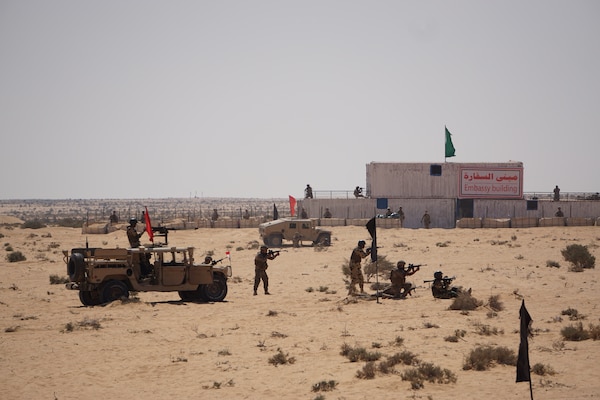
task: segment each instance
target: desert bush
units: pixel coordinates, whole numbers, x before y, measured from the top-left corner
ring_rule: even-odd
[[[418,364],[419,360],[417,356],[411,352],[406,350],[399,353],[395,353],[394,355],[387,357],[388,358],[380,363],[386,363],[388,367],[392,367],[399,364],[407,365],[409,366]]]
[[[585,319],[585,316],[578,313],[578,310],[574,309],[569,307],[568,309],[564,310],[561,311],[561,315],[565,315],[569,316],[569,319],[573,321],[576,320]]]
[[[67,217],[69,218],[64,218],[56,220],[56,225],[60,227],[78,228],[82,228],[84,221],[81,219],[73,218]]]
[[[556,374],[555,370],[551,367],[540,363],[536,363],[536,364],[532,366],[532,372],[538,375],[544,376],[545,375],[554,375]]]
[[[599,340],[600,338],[600,325],[596,325],[590,324],[589,329],[589,335],[591,339],[595,340]]]
[[[363,366],[362,370],[357,371],[356,376],[360,379],[373,379],[375,376],[376,370],[374,362],[370,361],[372,362],[368,362]]]
[[[590,335],[588,331],[583,328],[583,324],[580,322],[576,325],[570,325],[565,327],[561,330],[561,334],[565,340],[574,341],[580,341],[589,339]]]
[[[7,242],[5,245],[5,251],[10,252],[14,251],[13,247],[9,244]]]
[[[335,380],[331,380],[327,381],[324,380],[322,381],[312,385],[312,390],[313,392],[326,391],[331,391],[335,389],[338,384]]]
[[[385,255],[378,255],[377,263],[373,262],[369,262],[364,268],[364,272],[366,281],[369,282],[371,278],[375,277],[377,273],[381,276],[387,279],[392,269],[394,269],[395,265],[387,259]]]
[[[566,261],[572,264],[572,266],[570,270],[578,272],[583,269],[588,268],[595,268],[595,257],[591,255],[586,245],[572,244],[560,251]]]
[[[423,383],[426,381],[433,383],[440,383],[442,384],[455,383],[457,379],[456,375],[448,369],[444,369],[431,363],[420,363],[417,367],[408,369],[401,374],[402,381],[403,380],[411,382],[411,387],[414,389],[419,389],[423,387]]]
[[[294,357],[290,357],[288,353],[284,353],[279,347],[276,354],[269,358],[268,362],[276,366],[280,365],[290,364],[294,364],[296,360]]]
[[[489,307],[494,311],[499,312],[497,311],[502,311],[504,310],[504,306],[502,302],[500,300],[500,295],[493,295],[489,297],[488,302]]]
[[[36,229],[45,228],[46,226],[41,220],[36,218],[37,219],[29,220],[25,221],[21,226],[23,228]]]
[[[489,325],[480,324],[476,324],[476,333],[477,333],[484,336],[488,336],[502,334],[505,332],[501,329],[499,330],[498,328],[492,327]]]
[[[70,281],[68,277],[61,277],[57,275],[54,274],[49,276],[49,280],[50,284],[64,284],[69,282]]]
[[[26,257],[19,251],[13,251],[6,256],[7,261],[13,263],[11,262],[16,262],[25,261],[26,259]]]
[[[381,352],[369,352],[363,347],[353,347],[345,343],[342,346],[341,355],[347,357],[351,362],[366,361],[368,362],[372,361],[376,361],[381,358]]]
[[[449,307],[449,309],[454,310],[458,310],[467,311],[474,310],[483,304],[482,302],[473,297],[470,293],[466,292],[461,292],[457,297],[453,299],[453,301]]]
[[[479,346],[472,350],[467,357],[463,365],[463,370],[471,370],[482,371],[487,370],[495,363],[507,365],[516,365],[517,358],[513,350],[507,348],[502,346],[497,347],[487,346]]]
[[[546,262],[546,266],[549,267],[560,268],[560,264],[558,262],[550,260],[547,260]]]

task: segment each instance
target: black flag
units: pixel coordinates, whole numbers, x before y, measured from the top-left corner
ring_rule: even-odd
[[[277,208],[275,204],[273,206],[273,220],[275,220],[279,219],[279,216]]]
[[[524,299],[519,312],[520,320],[520,342],[518,354],[516,374],[516,382],[523,382],[527,381],[531,382],[530,373],[530,369],[528,351],[528,337],[531,336],[530,324],[533,322],[525,306]]]
[[[377,250],[376,229],[376,218],[374,217],[366,223],[366,227],[372,239],[371,256],[371,260],[374,262],[378,261],[377,260]]]

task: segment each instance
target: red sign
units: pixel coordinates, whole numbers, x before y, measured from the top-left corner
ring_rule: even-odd
[[[459,182],[459,198],[495,198],[504,199],[508,198],[519,199],[523,197],[523,168],[483,168],[461,168]]]

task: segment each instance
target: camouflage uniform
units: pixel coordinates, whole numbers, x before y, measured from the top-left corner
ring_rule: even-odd
[[[141,246],[140,239],[143,233],[138,234],[135,228],[135,224],[130,224],[127,228],[127,235],[130,245],[130,247],[135,248],[139,247]]]
[[[265,294],[270,294],[268,291],[268,276],[266,272],[268,267],[267,260],[272,260],[277,257],[278,253],[267,253],[267,247],[262,245],[260,251],[255,257],[255,268],[254,291],[254,295],[257,295],[257,290],[261,280],[263,281],[263,283]]]
[[[426,211],[424,215],[422,217],[421,221],[426,229],[428,229],[430,228],[431,218],[427,211]]]
[[[366,252],[364,249],[364,241],[360,241],[358,246],[353,250],[350,259],[350,265],[349,263],[351,280],[348,295],[354,294],[356,290],[356,284],[358,283],[361,293],[364,293],[364,278],[362,273],[361,266],[362,259],[366,258],[370,253],[370,248]]]
[[[406,277],[412,275],[418,271],[420,267],[416,267],[412,269],[406,270],[404,268],[405,263],[401,260],[398,264],[398,268],[391,271],[390,279],[392,286],[384,291],[384,293],[392,295],[398,298],[406,297],[407,294],[410,294],[410,290],[413,288],[411,284],[406,282]]]

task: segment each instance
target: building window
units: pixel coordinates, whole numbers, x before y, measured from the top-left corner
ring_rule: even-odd
[[[438,164],[433,164],[435,165],[430,165],[430,175],[433,176],[441,176],[442,174],[442,166]]]

